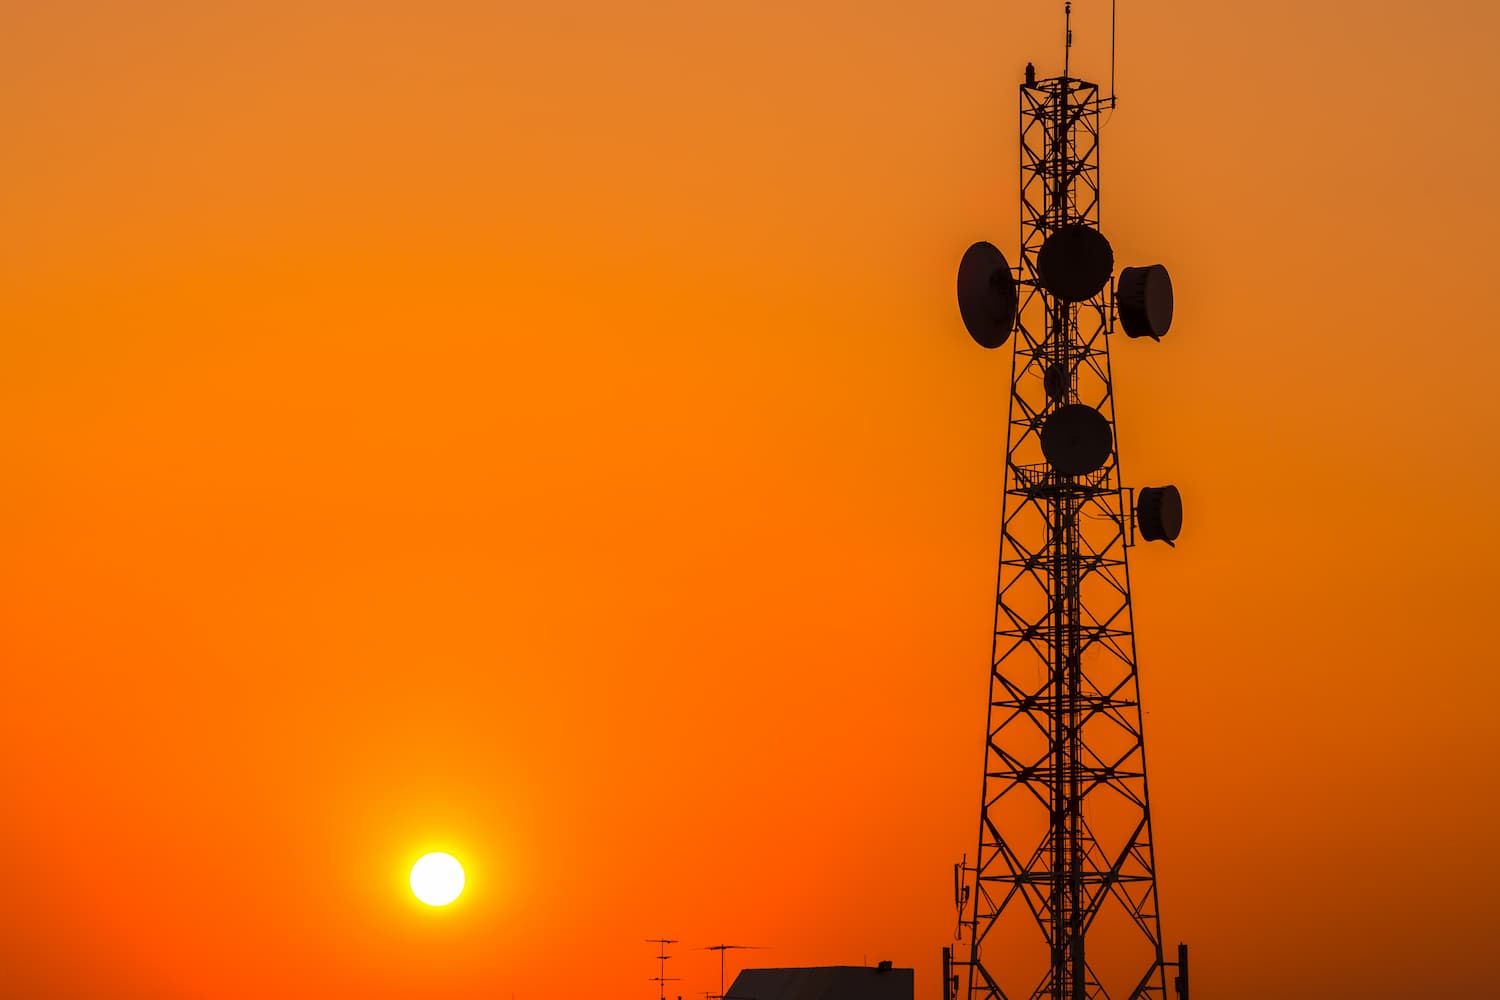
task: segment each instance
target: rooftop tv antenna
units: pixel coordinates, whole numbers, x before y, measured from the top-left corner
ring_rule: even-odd
[[[659,982],[659,1000],[665,1000],[665,983],[671,981],[679,981],[679,977],[665,977],[665,963],[671,956],[667,952],[667,946],[679,942],[675,939],[645,939],[647,943],[657,944],[660,948],[660,953],[657,957],[660,963],[658,977],[649,977],[648,981]]]
[[[1174,296],[1168,271],[1159,264],[1115,270],[1114,252],[1100,229],[1100,111],[1113,106],[1095,84],[1070,76],[1071,6],[1067,4],[1063,75],[1040,80],[1029,65],[1020,92],[1020,267],[1014,269],[994,244],[977,242],[962,256],[957,283],[959,311],[972,338],[986,349],[1013,343],[1000,547],[978,845],[975,864],[960,863],[954,880],[961,949],[944,949],[945,1000],[956,1000],[966,978],[967,1000],[1141,1000],[1166,1000],[1168,967],[1177,966],[1174,993],[1187,1000],[1186,948],[1170,963],[1163,954],[1127,557],[1136,540],[1174,542],[1182,529],[1182,498],[1174,485],[1126,488],[1120,470],[1109,346],[1115,332],[1159,342],[1171,326]]]
[[[724,982],[725,976],[725,953],[729,950],[764,950],[764,946],[749,946],[733,944],[720,944],[711,946],[706,946],[700,950],[712,950],[720,952],[721,964],[721,987],[720,992],[717,996],[719,1000],[724,1000],[725,994]]]

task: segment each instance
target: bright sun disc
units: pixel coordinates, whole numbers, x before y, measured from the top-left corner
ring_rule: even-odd
[[[464,889],[465,879],[463,868],[453,856],[439,851],[422,856],[412,867],[409,880],[412,891],[420,901],[432,906],[444,906],[454,901]]]

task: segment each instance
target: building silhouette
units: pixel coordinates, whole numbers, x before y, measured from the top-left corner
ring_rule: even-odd
[[[914,1000],[913,970],[896,968],[887,960],[875,966],[844,966],[768,969],[747,969],[740,971],[723,1000]]]

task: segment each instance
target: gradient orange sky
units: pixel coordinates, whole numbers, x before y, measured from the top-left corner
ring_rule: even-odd
[[[1061,2],[658,4],[59,2],[9,5],[0,39],[0,470],[0,793],[0,994],[30,997],[655,997],[652,936],[676,937],[673,995],[718,991],[717,942],[767,945],[728,966],[894,962],[916,968],[918,996],[936,997],[938,948],[952,941],[951,864],[975,844],[1009,362],[970,343],[953,304],[953,269],[973,239],[1016,248],[1016,86],[1026,60],[1060,71]],[[1133,579],[1165,935],[1190,942],[1197,990],[1218,999],[1478,995],[1490,990],[1500,882],[1495,647],[1500,329],[1487,302],[1497,264],[1497,7],[1477,4],[1126,3],[1119,13],[1118,109],[1104,132],[1104,227],[1122,263],[1166,262],[1179,294],[1170,338],[1113,344],[1120,444],[1127,482],[1179,484],[1188,508],[1182,544],[1133,549]],[[441,848],[465,861],[469,891],[448,911],[422,908],[403,885],[411,860]],[[1075,72],[1107,79],[1107,3],[1075,3]]]

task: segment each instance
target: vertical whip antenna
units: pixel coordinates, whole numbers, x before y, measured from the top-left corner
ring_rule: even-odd
[[[1068,78],[1070,71],[1070,53],[1072,41],[1071,22],[1071,0],[1065,3],[1065,45],[1063,77]]]
[[[1117,105],[1117,94],[1115,78],[1116,52],[1116,5],[1115,0],[1111,0],[1111,30],[1110,37],[1111,41],[1110,56],[1110,107],[1112,111]]]

